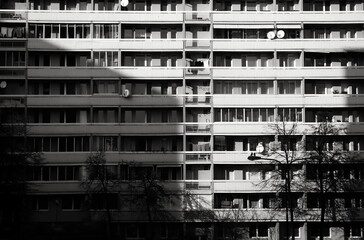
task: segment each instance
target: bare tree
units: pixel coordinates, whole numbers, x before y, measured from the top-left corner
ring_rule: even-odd
[[[157,239],[156,233],[155,222],[158,221],[168,221],[173,219],[174,217],[171,215],[166,207],[166,201],[168,201],[175,197],[176,195],[166,191],[162,181],[157,177],[155,169],[151,167],[144,167],[140,165],[133,163],[129,163],[129,172],[128,191],[131,195],[130,201],[135,208],[140,212],[146,212],[148,222],[146,231],[148,240],[152,240]]]
[[[293,240],[295,239],[295,215],[300,212],[297,202],[297,192],[302,189],[303,184],[302,177],[303,173],[302,166],[303,161],[306,157],[303,151],[304,147],[304,139],[302,135],[298,130],[297,123],[287,123],[283,121],[269,125],[269,128],[275,136],[275,141],[270,143],[264,147],[263,157],[255,156],[255,153],[248,158],[251,160],[261,160],[265,162],[268,161],[275,166],[274,170],[271,173],[261,184],[265,187],[269,187],[277,192],[277,198],[281,204],[278,204],[277,208],[285,207],[286,221],[286,235],[287,239],[291,238]]]
[[[29,131],[24,118],[12,111],[8,111],[4,113],[0,110],[0,115],[1,119],[0,124],[0,228],[9,229],[11,234],[13,234],[16,239],[21,239],[22,229],[25,221],[27,217],[28,209],[27,193],[32,189],[32,185],[27,180],[26,172],[32,166],[41,162],[42,158],[41,154],[33,151],[32,147],[27,145],[27,135]]]
[[[246,222],[251,221],[251,214],[247,215],[248,211],[251,213],[252,210],[242,209],[244,208],[238,207],[240,208],[236,208],[222,209],[217,211],[216,214],[216,222],[222,224],[224,231],[224,239],[235,240],[241,240],[250,239],[249,234],[249,228],[243,226],[243,223]]]
[[[307,146],[311,156],[307,162],[307,166],[313,166],[313,168],[308,170],[309,179],[312,184],[307,186],[309,192],[318,193],[318,198],[320,213],[320,223],[319,234],[320,240],[324,240],[324,230],[325,222],[329,219],[332,221],[337,221],[339,216],[343,217],[349,213],[341,211],[339,212],[335,203],[328,204],[330,197],[327,195],[334,194],[334,195],[338,192],[351,192],[353,185],[348,180],[344,171],[343,170],[343,163],[352,162],[356,157],[343,149],[343,144],[337,138],[346,133],[346,128],[339,126],[327,121],[323,121],[313,127],[308,146]]]
[[[111,166],[107,165],[105,156],[104,152],[100,151],[99,152],[91,153],[87,158],[86,163],[86,167],[87,173],[85,178],[81,184],[91,196],[91,202],[95,203],[96,202],[101,201],[101,207],[106,210],[106,217],[107,227],[106,231],[107,239],[113,239],[113,221],[112,214],[111,210],[118,204],[116,201],[117,197],[116,193],[120,182],[116,170]]]

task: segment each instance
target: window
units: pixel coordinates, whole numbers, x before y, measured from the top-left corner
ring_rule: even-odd
[[[48,196],[33,196],[32,199],[32,210],[41,211],[43,210],[44,211],[49,209]]]
[[[301,81],[297,80],[298,81],[278,81],[278,93],[281,94],[301,94]]]
[[[107,207],[110,209],[117,209],[118,207],[118,195],[113,193],[110,193],[106,196],[102,194],[95,194],[91,195],[91,209],[106,209]]]
[[[180,180],[181,178],[181,167],[179,166],[160,166],[162,167],[157,167],[157,175],[160,180]]]
[[[100,151],[98,150],[105,151],[117,151],[118,149],[118,137],[110,136],[99,136],[97,137],[93,137],[93,150],[96,151]]]
[[[268,237],[268,232],[269,228],[268,225],[264,224],[257,224],[257,225],[249,227],[249,235],[251,238]]]
[[[160,226],[161,236],[160,234],[161,239],[178,239],[179,229],[178,224],[168,223],[162,223]]]
[[[345,236],[349,238],[349,237],[360,238],[364,236],[363,229],[363,227],[359,225],[355,224],[351,225],[353,226],[347,226],[344,228],[345,234]]]
[[[274,109],[259,108],[255,109],[249,108],[242,108],[234,109],[236,108],[226,109],[222,109],[219,108],[215,109],[215,122],[263,122],[274,121]]]
[[[300,236],[300,227],[299,225],[295,225],[294,228],[294,236],[297,238],[301,237]],[[287,228],[286,224],[282,224],[283,226],[280,231],[283,235],[285,238],[287,234]],[[289,232],[290,234],[292,230],[291,227],[291,226],[288,227],[289,229],[288,228]]]
[[[278,115],[279,121],[294,122],[298,121],[302,121],[302,109],[300,108],[278,108]]]
[[[215,94],[273,94],[273,81],[220,81],[216,80],[215,82],[214,80],[214,88]]]
[[[330,237],[330,227],[328,226],[318,226],[312,225],[311,228],[311,236],[314,237],[319,237],[320,235],[320,230],[322,227],[323,231],[323,236],[326,237]]]
[[[141,225],[143,224],[138,224],[134,223],[136,224],[128,224],[126,228],[126,238],[129,239],[144,239],[145,235],[145,226]]]
[[[0,66],[24,66],[25,62],[25,52],[6,51],[1,51],[0,54]]]
[[[28,146],[30,151],[43,152],[75,152],[89,151],[89,137],[35,137],[31,137],[29,138],[28,139]],[[49,147],[50,144],[50,149]]]
[[[118,25],[114,24],[94,24],[94,38],[118,38]]]
[[[77,210],[81,209],[81,196],[69,195],[70,196],[66,195],[61,197],[62,210]]]
[[[118,110],[116,109],[99,109],[95,108],[94,110],[93,117],[94,117],[93,122],[96,123],[114,123],[118,122],[117,120],[117,116]]]
[[[118,86],[118,81],[116,80],[95,80],[94,83],[94,93],[112,94],[115,94],[119,93]]]
[[[78,166],[44,166],[40,167],[36,166],[37,167],[32,167],[28,169],[27,170],[27,180],[32,181],[76,181],[80,180],[80,167]]]

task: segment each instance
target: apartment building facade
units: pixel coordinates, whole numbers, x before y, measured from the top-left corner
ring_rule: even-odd
[[[284,210],[273,209],[272,202],[278,195],[271,189],[264,189],[258,183],[267,179],[275,167],[270,161],[263,164],[249,160],[249,156],[255,152],[259,143],[267,146],[278,139],[266,126],[279,122],[297,123],[300,129],[308,128],[330,117],[329,122],[346,126],[346,134],[334,137],[328,144],[329,149],[339,142],[343,151],[360,153],[364,148],[364,2],[359,0],[231,0],[227,1],[189,0],[60,0],[2,0],[0,4],[0,94],[1,122],[10,123],[25,116],[29,132],[27,137],[28,149],[42,153],[44,160],[41,165],[29,169],[28,180],[36,185],[29,198],[31,203],[29,236],[48,238],[56,232],[60,236],[73,236],[99,239],[104,231],[97,222],[104,208],[103,199],[93,200],[80,185],[86,174],[85,162],[90,153],[101,150],[105,152],[108,167],[126,182],[144,168],[154,173],[167,190],[181,196],[166,201],[166,210],[176,215],[173,219],[155,221],[157,239],[285,239]],[[358,214],[349,221],[328,221],[324,229],[325,239],[364,239],[364,188],[348,195],[342,192],[332,196],[331,202],[342,200],[344,209],[350,209]],[[115,234],[121,239],[146,239],[147,215],[131,209],[119,199],[124,192],[115,194],[112,213]],[[318,238],[318,221],[298,217],[295,229],[296,239],[309,240]],[[364,162],[356,162],[342,166],[348,179],[364,180]],[[187,217],[188,211],[204,209],[212,213],[226,213],[237,212],[239,217],[226,219],[206,218],[199,216]],[[297,192],[297,205],[304,201],[307,210],[318,211],[318,195],[310,192]],[[193,197],[193,202],[186,207],[184,192]],[[315,167],[297,163],[297,170],[310,169]],[[235,238],[231,235],[231,228],[244,232]],[[311,139],[301,132],[296,139]]]

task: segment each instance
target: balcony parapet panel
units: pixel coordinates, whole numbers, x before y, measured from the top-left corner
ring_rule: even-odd
[[[123,96],[117,94],[103,95],[98,95],[33,95],[28,95],[27,99],[27,103],[29,107],[43,106],[51,107],[49,106],[69,106],[67,107],[76,106],[121,106],[153,106],[170,107],[174,106],[177,107],[181,107],[183,104],[184,97],[176,95],[142,95],[132,95],[127,98],[121,97]]]
[[[163,51],[183,51],[183,40],[179,39],[149,39],[145,40],[135,39],[43,39],[40,42],[39,39],[29,39],[28,44],[29,50],[48,50],[55,51],[59,50],[61,51],[68,50],[66,51],[75,50],[79,51],[95,49],[100,50],[104,50],[117,49],[134,51],[135,50],[150,51],[154,51],[158,50]]]
[[[364,44],[364,39],[276,39],[272,40],[262,39],[258,39],[254,40],[250,39],[213,39],[213,47],[214,51],[243,51],[247,49],[251,50],[268,51],[272,51],[272,49],[281,50],[285,50],[289,51],[291,50],[302,51],[308,50],[311,52],[344,52],[361,51],[361,49]]]
[[[228,12],[220,11],[218,12],[213,12],[213,17],[214,23],[231,23],[236,24],[240,22],[243,23],[250,22],[253,24],[270,23],[268,22],[293,23],[291,22],[300,23],[302,22],[307,23],[344,23],[355,23],[364,22],[364,15],[362,11],[354,12],[333,11],[327,12],[318,11],[318,12],[295,11],[283,12],[266,12],[262,11],[254,12],[248,12],[230,11]]]
[[[28,18],[30,22],[45,21],[49,21],[50,18],[54,22],[112,22],[135,23],[141,23],[145,24],[146,22],[151,23],[181,23],[183,20],[183,12],[169,12],[165,11],[161,12],[149,11],[129,11],[131,12],[123,11],[57,11],[53,11],[49,10],[45,11],[39,10],[34,10],[28,12]]]
[[[244,193],[257,192],[261,193],[264,192],[272,192],[273,188],[268,186],[264,186],[264,182],[263,184],[262,181],[256,180],[257,181],[247,180],[214,180],[213,185],[214,183],[214,192],[217,193],[231,193],[244,191]]]
[[[43,181],[41,182],[30,182],[33,183],[32,186],[31,192],[40,193],[63,193],[67,192],[68,193],[84,193],[84,189],[81,188],[80,183],[82,182],[78,181]]]
[[[364,77],[364,66],[344,67],[296,67],[264,67],[260,68],[256,67],[214,67],[213,70],[213,75],[215,79],[272,79],[276,78],[285,79],[291,79],[304,78],[308,79],[317,78],[325,78],[340,79],[350,77]]]
[[[214,134],[227,135],[236,135],[238,132],[238,135],[263,135],[270,134],[270,135],[274,134],[272,127],[277,122],[242,122],[238,123],[230,122],[225,122],[221,123],[215,123],[213,127],[214,131]],[[346,129],[346,134],[354,135],[357,134],[364,134],[364,123],[360,122],[361,123],[345,122],[339,122],[335,123],[332,123],[340,129]],[[309,122],[305,123],[301,122],[297,122],[296,131],[297,129],[297,134],[303,133],[310,134],[314,128],[318,123]],[[287,126],[293,122],[286,122]],[[214,161],[216,160],[214,157]]]
[[[305,94],[304,101],[305,106],[308,107],[320,107],[325,106],[325,108],[336,107],[349,107],[347,106],[356,107],[363,107],[364,105],[364,94],[350,95],[352,94]]]
[[[56,124],[29,124],[30,130],[30,134],[35,135],[57,135],[67,134],[68,136],[75,135],[98,134],[139,134],[143,133],[143,135],[147,134],[160,135],[178,135],[183,134],[183,130],[184,128],[183,124],[159,123],[132,124],[120,124],[116,123],[100,124],[102,123],[94,124],[85,124],[81,123],[75,124],[60,124],[62,123]]]
[[[287,22],[292,23],[292,18],[297,23],[305,22],[306,23],[328,23],[345,22],[349,23],[354,22],[364,22],[363,11],[352,12],[336,11],[325,12],[291,11],[282,12],[270,11],[245,12],[237,11],[180,11],[128,11],[80,11],[36,10],[30,10],[28,14],[29,21],[47,21],[51,19],[56,22],[62,22],[66,21],[77,22],[116,22],[135,23],[139,22],[164,23],[177,23],[182,22],[184,18],[187,22],[198,23],[211,21],[210,15],[215,23],[224,23],[251,22],[257,24],[271,22]],[[21,12],[17,12],[19,16],[25,16],[25,11]],[[16,15],[9,14],[9,19]]]
[[[114,163],[116,164],[124,162],[132,162],[136,164],[140,163],[147,164],[172,164],[183,164],[183,152],[107,152],[106,150],[105,155],[108,163],[112,164]],[[58,164],[84,164],[90,152],[45,152],[41,155],[45,160],[41,163]]]
[[[272,108],[276,106],[285,107],[283,106],[292,107],[302,107],[304,103],[304,100],[301,95],[292,95],[294,94],[288,95],[255,95],[249,94],[251,95],[235,94],[215,94],[213,97],[214,107],[224,107],[228,106],[235,107],[241,107],[243,102],[246,107],[250,106],[259,107],[267,107],[271,106]],[[267,102],[267,98],[269,98],[269,102]]]
[[[230,152],[224,151],[218,152],[216,151],[212,154],[213,158],[214,164],[252,164],[252,160],[247,160],[251,153],[251,151],[243,152]]]
[[[111,67],[107,68],[93,67],[33,67],[28,69],[28,78],[53,78],[56,76],[59,78],[121,78],[125,79],[130,78],[144,78],[149,79],[158,78],[156,79],[165,78],[177,78],[179,79],[183,77],[183,68],[177,67]]]

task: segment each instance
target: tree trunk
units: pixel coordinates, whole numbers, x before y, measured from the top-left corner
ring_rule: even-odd
[[[288,185],[287,174],[286,172],[285,177],[286,178],[285,181],[286,181],[285,184],[285,197],[286,213],[286,239],[289,240],[289,235],[290,237],[289,230],[289,207],[288,198],[289,200],[288,193]]]
[[[290,222],[291,224],[290,229],[291,239],[293,240],[295,239],[294,232],[294,210],[292,198],[291,182],[289,181],[291,180],[290,171],[287,171],[287,179],[286,177],[287,184],[287,190],[288,196],[287,194],[289,207],[290,217]]]
[[[108,203],[106,204],[107,206],[106,205],[107,219],[107,230],[106,228],[107,234],[106,232],[107,236],[107,239],[110,240],[112,239],[112,218],[110,209],[108,205]]]
[[[324,185],[323,174],[321,166],[321,161],[319,161],[319,167],[318,165],[319,173],[319,195],[319,201],[320,213],[320,217],[319,238],[320,240],[324,240],[323,232],[325,220],[325,214],[326,206],[324,190]]]

